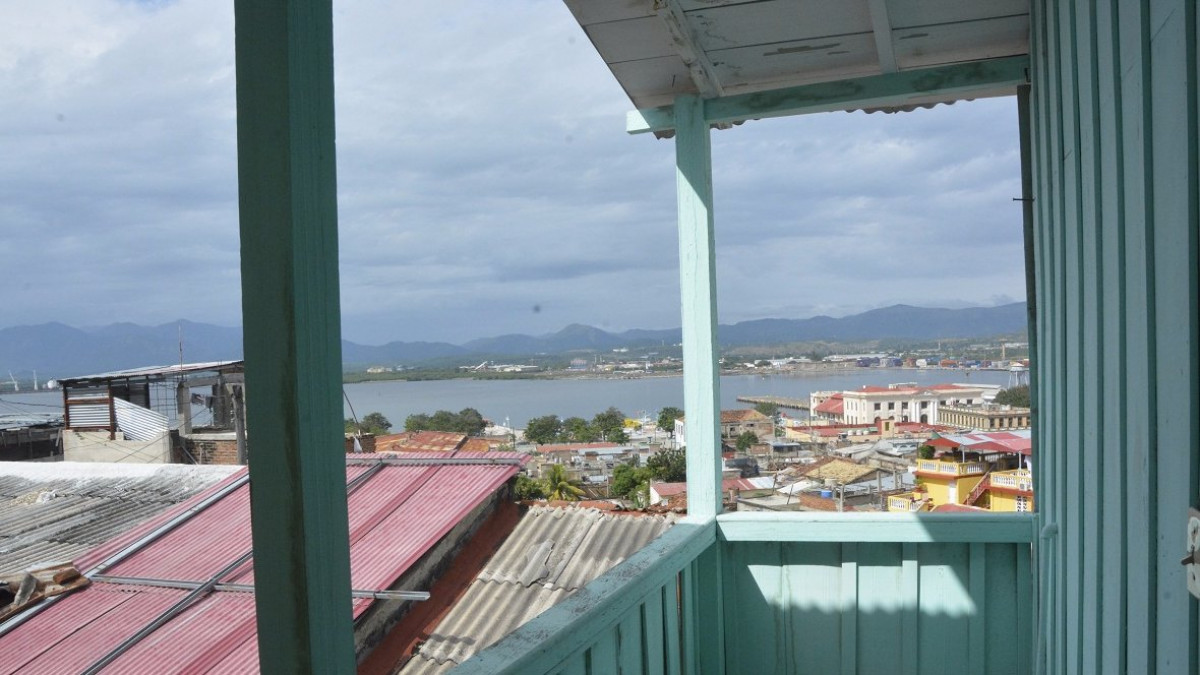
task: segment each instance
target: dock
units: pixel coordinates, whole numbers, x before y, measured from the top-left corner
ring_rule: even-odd
[[[803,410],[807,411],[810,407],[808,399],[803,399],[773,396],[738,396],[736,400],[740,402],[744,402],[754,404],[766,403],[775,405],[781,408],[785,408]]]

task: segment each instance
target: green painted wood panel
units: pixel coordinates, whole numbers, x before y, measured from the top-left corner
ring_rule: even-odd
[[[332,10],[328,0],[263,3],[240,0],[235,1],[239,203],[248,425],[252,428],[253,448],[249,463],[256,578],[256,607],[261,670],[268,673],[353,672],[355,665],[351,615],[348,527],[342,437],[341,366],[333,93]]]
[[[1033,2],[1032,37],[1035,209],[1034,259],[1038,271],[1035,363],[1038,369],[1036,449],[1040,520],[1049,535],[1038,551],[1040,617],[1038,665],[1046,672],[1082,673],[1099,672],[1173,673],[1197,671],[1197,602],[1186,594],[1178,552],[1188,506],[1197,503],[1200,468],[1200,370],[1197,298],[1200,173],[1197,169],[1197,15],[1195,3],[1184,0],[1100,1]]]
[[[703,519],[714,516],[721,511],[720,387],[718,362],[715,245],[710,131],[704,117],[702,100],[692,96],[680,96],[675,103],[678,227],[681,297],[684,390],[689,514]]]
[[[1019,612],[1032,610],[1031,553],[1029,544],[934,542],[930,543],[798,542],[740,541],[725,544],[725,604],[727,672],[814,673],[1028,673],[1031,669],[1029,642],[1032,632],[1031,616]],[[1017,582],[1023,572],[1026,583]]]

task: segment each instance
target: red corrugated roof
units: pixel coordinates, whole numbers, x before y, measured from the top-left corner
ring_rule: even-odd
[[[352,586],[358,589],[388,588],[462,519],[516,472],[524,454],[499,452],[409,453],[403,458],[484,459],[509,463],[460,465],[438,464],[429,466],[385,465],[349,495]],[[184,590],[99,582],[65,597],[0,639],[0,674],[79,672],[94,663],[188,592]],[[120,673],[205,672],[256,672],[258,665],[253,593],[218,591],[191,606],[120,657],[106,670]],[[242,485],[137,553],[107,570],[106,574],[159,579],[204,581],[250,549],[248,485]],[[78,561],[84,571],[120,550],[172,516],[183,513],[219,488],[214,489]],[[221,581],[232,583],[254,583],[249,565]],[[367,467],[356,463],[346,467],[349,481],[362,474]],[[374,601],[355,600],[354,615],[359,617]]]

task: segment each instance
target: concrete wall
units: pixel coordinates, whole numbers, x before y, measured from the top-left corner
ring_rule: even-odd
[[[175,451],[175,461],[179,463],[212,464],[222,464],[227,465],[238,464],[238,457],[236,436],[234,432],[179,434]]]
[[[108,432],[93,432],[66,430],[63,434],[64,461],[85,462],[158,463],[171,463],[172,457],[169,436],[165,434],[158,439],[151,441],[131,441],[121,440],[119,432],[117,440],[110,440]]]

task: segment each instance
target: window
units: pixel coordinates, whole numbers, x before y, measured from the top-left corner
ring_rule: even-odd
[[[929,403],[928,401],[921,401],[920,403],[920,407],[921,409],[925,409],[928,407]]]
[[[879,410],[881,409],[881,404],[877,402],[874,405],[874,410],[878,411]]]
[[[888,402],[888,410],[894,410],[895,408],[895,403],[893,402]]]
[[[902,409],[908,409],[909,405],[909,403],[907,402],[902,402],[901,407],[902,405]]]

